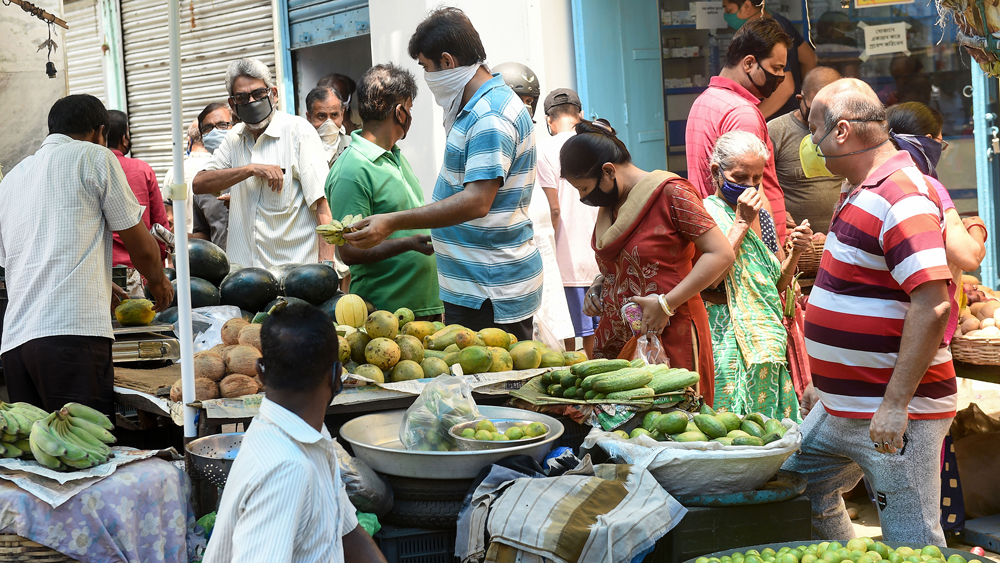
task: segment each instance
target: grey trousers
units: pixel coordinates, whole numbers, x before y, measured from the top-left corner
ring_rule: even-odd
[[[854,529],[848,516],[842,494],[854,488],[863,477],[867,477],[874,491],[884,540],[945,547],[945,540],[940,521],[940,459],[943,441],[953,419],[935,420],[909,420],[905,434],[909,440],[902,453],[884,454],[875,449],[869,435],[870,420],[841,418],[829,414],[820,404],[808,414],[801,428],[803,438],[801,450],[786,461],[781,469],[802,473],[809,479],[805,493],[812,502],[812,526],[814,539],[843,540],[855,537]]]

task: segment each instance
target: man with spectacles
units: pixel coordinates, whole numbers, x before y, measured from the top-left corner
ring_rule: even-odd
[[[361,528],[341,478],[334,441],[324,423],[325,411],[343,387],[336,329],[322,310],[307,304],[291,305],[270,315],[261,328],[262,358],[258,360],[257,371],[266,388],[259,412],[246,432],[223,493],[216,522],[204,559],[205,563],[344,562],[386,562],[372,538]]]
[[[194,194],[217,194],[230,188],[229,234],[226,249],[231,261],[240,265],[268,268],[278,265],[334,260],[334,247],[324,242],[315,232],[316,225],[329,223],[331,218],[323,190],[328,168],[321,141],[314,127],[305,119],[276,109],[278,94],[269,70],[263,62],[255,59],[242,59],[232,62],[227,71],[226,82],[230,106],[242,123],[232,127],[205,168],[193,178]]]
[[[187,131],[189,153],[184,161],[184,181],[188,189],[186,224],[187,232],[195,238],[208,239],[225,250],[226,226],[228,222],[228,209],[212,195],[194,195],[191,187],[195,175],[206,167],[211,160],[212,155],[219,146],[233,124],[231,111],[226,103],[212,102],[205,107],[196,119],[192,121]],[[212,229],[203,225],[200,230],[195,218],[199,206],[197,202],[211,209],[202,209],[201,215],[217,214],[215,207],[221,208],[225,214],[220,236],[212,236]],[[161,189],[169,221],[172,228],[174,221],[170,187],[175,181],[173,167],[167,169]]]

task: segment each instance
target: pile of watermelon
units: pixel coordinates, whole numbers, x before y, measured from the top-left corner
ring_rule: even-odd
[[[273,267],[269,270],[255,267],[243,267],[231,263],[223,249],[208,241],[199,239],[188,239],[191,303],[192,308],[226,305],[239,307],[244,318],[249,321],[259,312],[268,312],[280,296],[290,303],[305,302],[320,307],[334,322],[336,303],[343,294],[339,288],[340,280],[332,264],[292,264]],[[159,314],[155,321],[173,324],[177,320],[176,293],[170,308]],[[173,269],[165,268],[167,275],[176,291],[177,283]],[[147,289],[147,298],[152,299]]]

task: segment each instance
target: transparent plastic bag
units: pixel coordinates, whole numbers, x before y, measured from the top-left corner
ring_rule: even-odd
[[[451,427],[460,423],[482,418],[473,399],[471,386],[461,378],[453,376],[439,376],[426,385],[419,397],[406,411],[399,435],[402,443],[409,450],[434,451],[448,451],[458,449],[449,433]]]
[[[637,338],[636,349],[633,359],[641,359],[645,361],[647,365],[665,365],[669,366],[669,360],[665,352],[662,347],[659,337],[648,339],[646,333]]]
[[[192,310],[193,353],[210,349],[215,346],[223,343],[221,333],[222,326],[229,320],[235,318],[241,318],[242,313],[237,306],[214,306],[197,308]],[[179,330],[174,333],[179,337]]]
[[[374,514],[381,518],[393,509],[394,501],[392,488],[381,478],[363,460],[350,456],[347,452],[338,442],[334,442],[341,479],[345,485],[347,494],[352,504],[360,511]]]

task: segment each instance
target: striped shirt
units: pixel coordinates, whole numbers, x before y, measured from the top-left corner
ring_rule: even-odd
[[[232,128],[204,170],[218,170],[242,167],[252,163],[278,165],[285,171],[281,192],[272,191],[263,179],[252,177],[232,186],[227,251],[230,261],[245,267],[269,267],[295,263],[317,263],[319,244],[315,229],[317,225],[316,202],[325,197],[324,186],[329,169],[325,152],[318,134],[313,126],[303,118],[275,110],[271,123],[255,142],[251,131],[242,122]]]
[[[463,191],[467,183],[500,178],[502,182],[487,216],[454,226],[432,230],[442,301],[478,310],[487,298],[492,302],[496,323],[505,324],[517,322],[532,317],[541,304],[542,286],[542,260],[533,243],[533,226],[527,214],[535,179],[535,157],[533,124],[525,106],[497,73],[484,83],[460,112],[447,139],[444,162],[433,192],[433,201],[439,201]]]
[[[1,354],[34,339],[65,335],[113,338],[110,309],[111,297],[112,233],[134,227],[142,220],[142,210],[115,155],[107,148],[58,134],[46,136],[37,152],[21,161],[0,181],[0,266],[4,267],[9,301],[4,319]]]
[[[778,240],[783,242],[786,235],[786,215],[783,190],[778,182],[775,168],[774,149],[765,120],[758,108],[760,101],[741,85],[734,81],[720,76],[711,78],[710,85],[694,102],[689,113],[685,133],[688,178],[702,197],[706,198],[716,193],[716,186],[711,177],[709,162],[716,140],[725,133],[736,130],[752,133],[764,143],[769,153],[765,166],[762,186],[770,204]]]
[[[265,397],[261,403],[260,412],[247,430],[226,482],[212,535],[203,559],[204,563],[314,563],[341,562],[345,561],[342,538],[358,526],[356,511],[349,499],[341,479],[334,444],[325,424],[320,432],[293,413]]]
[[[826,410],[837,417],[870,418],[880,406],[898,357],[910,293],[923,283],[952,279],[946,260],[943,236],[944,222],[937,195],[905,151],[897,153],[872,173],[860,186],[849,194],[838,214],[834,216],[805,318],[805,337],[814,385]],[[957,406],[957,384],[948,346],[941,346],[908,405],[910,419],[941,419],[953,417]]]

